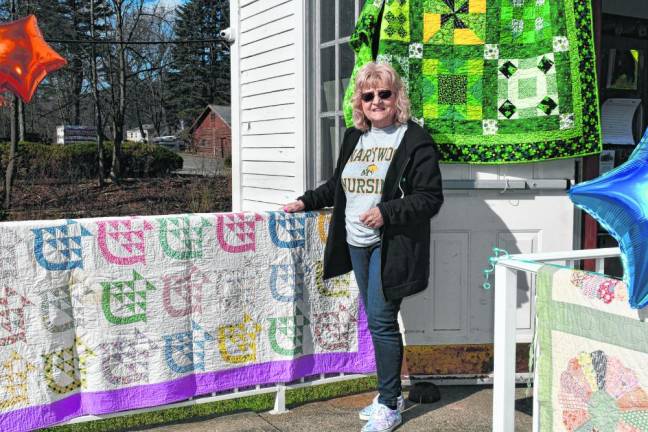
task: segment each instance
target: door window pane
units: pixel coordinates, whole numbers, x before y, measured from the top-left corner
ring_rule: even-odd
[[[319,31],[314,46],[318,53],[317,73],[315,77],[315,88],[319,99],[316,110],[317,134],[315,154],[316,174],[315,183],[327,180],[333,172],[337,159],[341,139],[346,128],[343,116],[343,105],[344,95],[349,83],[353,69],[355,57],[353,50],[348,46],[348,40],[355,27],[356,19],[366,0],[319,0],[315,7],[320,16],[312,17],[318,20]]]
[[[353,51],[348,44],[344,43],[340,45],[340,58],[339,67],[340,69],[339,74],[340,78],[339,85],[340,98],[339,105],[339,109],[341,109],[343,104],[343,100],[346,89],[349,84],[350,78],[352,74],[354,64],[355,56]]]
[[[335,39],[335,0],[320,0],[320,43],[326,42]]]
[[[339,15],[339,27],[340,31],[339,38],[350,36],[354,29],[355,23],[355,0],[339,0],[339,4],[340,10]]]
[[[321,159],[320,165],[321,169],[320,173],[320,181],[325,181],[332,175],[335,166],[337,154],[337,143],[335,131],[335,117],[329,118],[321,118]]]
[[[327,112],[334,111],[335,109],[335,46],[324,48],[320,52],[321,80],[321,112]]]

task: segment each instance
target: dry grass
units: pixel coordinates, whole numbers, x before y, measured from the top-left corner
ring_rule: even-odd
[[[188,176],[174,176],[162,178],[149,178],[127,179],[117,184],[110,184],[100,189],[95,182],[62,182],[54,180],[28,181],[19,181],[14,185],[11,208],[1,215],[3,220],[35,220],[138,215],[151,215],[208,212],[224,212],[231,211],[231,177],[227,176],[210,177]]]

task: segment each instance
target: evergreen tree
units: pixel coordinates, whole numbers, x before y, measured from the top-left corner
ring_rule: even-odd
[[[177,42],[173,50],[173,67],[169,74],[166,102],[170,105],[168,112],[175,113],[177,118],[168,120],[173,121],[185,120],[185,124],[191,124],[207,104],[215,104],[230,105],[230,52],[228,43],[212,40],[219,39],[219,32],[229,27],[229,2],[225,0],[190,0],[178,9],[178,15],[174,26]],[[210,42],[198,43],[181,43],[189,40],[210,40]]]

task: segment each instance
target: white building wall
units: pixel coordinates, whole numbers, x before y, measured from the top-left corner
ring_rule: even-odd
[[[304,188],[304,122],[304,69],[303,1],[295,0],[236,0],[231,2],[231,24],[237,39],[232,47],[232,67],[233,211],[253,211],[275,209],[281,204],[293,200]]]

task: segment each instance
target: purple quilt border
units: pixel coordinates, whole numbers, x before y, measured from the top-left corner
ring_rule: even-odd
[[[141,385],[109,391],[78,393],[49,404],[24,408],[0,414],[0,430],[6,432],[21,432],[51,426],[84,415],[99,415],[169,404],[185,400],[191,397],[232,389],[236,387],[246,387],[261,384],[288,382],[310,375],[339,372],[352,373],[369,373],[375,371],[375,359],[363,304],[359,300],[358,328],[358,351],[354,353],[328,353],[307,355],[294,360],[274,361],[213,372],[192,374],[175,380],[154,384]]]

